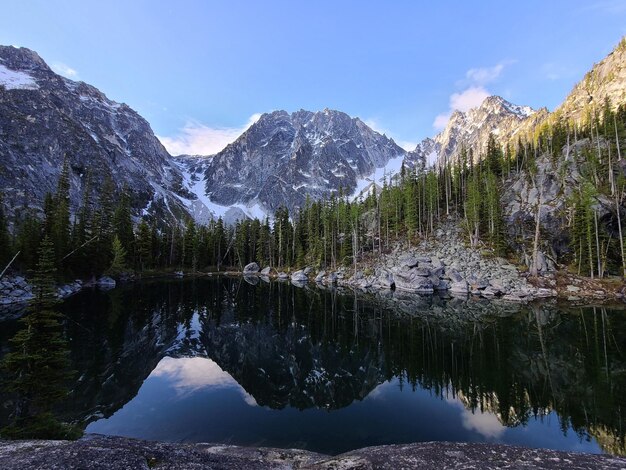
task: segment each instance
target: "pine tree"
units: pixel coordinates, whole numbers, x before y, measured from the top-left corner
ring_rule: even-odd
[[[69,160],[67,156],[64,159],[62,170],[58,181],[56,193],[54,197],[54,208],[52,213],[51,232],[51,240],[54,246],[54,251],[56,255],[56,267],[63,274],[69,274],[67,269],[62,266],[62,260],[70,251],[70,177]]]
[[[195,221],[191,220],[186,225],[183,243],[183,267],[191,268],[194,272],[197,268],[197,262],[198,256],[197,249],[198,245]]]
[[[465,204],[465,211],[466,224],[471,245],[474,247],[478,245],[480,233],[480,221],[481,195],[478,181],[475,176],[468,181],[467,190],[467,196]]]
[[[11,259],[13,254],[8,230],[8,226],[4,211],[4,206],[2,193],[0,193],[0,273]]]
[[[52,413],[52,406],[67,397],[68,393],[67,383],[74,373],[70,370],[69,351],[67,342],[63,336],[61,316],[54,308],[57,302],[55,282],[55,261],[54,246],[49,238],[45,236],[38,251],[39,259],[33,282],[34,288],[34,298],[30,306],[30,313],[20,320],[24,327],[11,339],[12,351],[5,356],[1,365],[10,377],[6,385],[6,390],[17,395],[12,423],[2,430],[2,435],[11,438],[38,438],[43,439],[77,437],[77,431],[58,422]]]
[[[18,260],[20,269],[25,272],[35,269],[37,261],[37,250],[41,242],[43,229],[42,223],[33,211],[27,210],[17,229],[16,242],[17,251],[21,251]]]
[[[111,252],[112,250],[113,257],[112,261],[107,273],[112,276],[118,276],[127,271],[127,267],[126,260],[127,253],[120,240],[116,234],[113,239]]]
[[[131,207],[129,191],[127,187],[125,187],[122,192],[117,205],[113,214],[113,231],[118,238],[123,248],[131,259],[133,256],[134,246],[135,242],[131,212]]]
[[[152,234],[149,226],[145,220],[142,220],[138,226],[137,239],[137,252],[139,260],[139,265],[141,272],[152,267],[153,255],[153,251]]]

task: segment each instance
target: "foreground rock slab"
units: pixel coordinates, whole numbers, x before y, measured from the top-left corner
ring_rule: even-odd
[[[89,435],[78,441],[0,441],[0,468],[7,469],[132,469],[293,469],[470,469],[522,468],[527,469],[621,469],[626,467],[626,459],[612,456],[561,452],[539,449],[530,449],[504,445],[442,442],[382,446],[360,449],[332,457],[301,450],[247,447],[207,444],[179,444],[143,441],[119,437]]]

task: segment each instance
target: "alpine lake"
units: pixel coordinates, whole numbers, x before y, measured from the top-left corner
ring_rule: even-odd
[[[204,442],[305,449],[331,455],[371,445],[436,441],[493,442],[580,452],[626,454],[626,310],[618,307],[577,307],[550,302],[527,304],[414,295],[397,292],[366,293],[250,278],[218,276],[191,279],[147,281],[124,285],[109,291],[85,290],[59,305],[75,374],[69,397],[55,411],[62,420],[80,425],[86,432],[174,442]],[[10,350],[9,340],[22,326],[15,315],[0,315],[0,356]],[[0,427],[7,425],[11,411],[11,396],[0,395]]]

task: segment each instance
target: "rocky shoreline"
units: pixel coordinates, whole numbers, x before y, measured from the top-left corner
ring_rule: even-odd
[[[539,275],[532,279],[526,270],[505,259],[466,245],[462,239],[460,229],[454,223],[447,223],[437,230],[434,238],[412,246],[407,243],[396,243],[390,252],[367,257],[355,266],[317,271],[310,267],[290,272],[277,270],[271,267],[261,268],[256,262],[248,263],[241,272],[224,272],[223,274],[242,275],[247,278],[275,279],[289,281],[298,286],[313,282],[326,287],[341,286],[373,293],[392,291],[423,295],[437,294],[446,297],[497,299],[512,302],[528,302],[538,299],[556,298],[576,303],[588,301],[598,302],[615,301],[623,302],[626,298],[626,287],[621,280],[593,280],[569,273],[563,269],[558,270],[549,257],[539,252]],[[4,276],[0,281],[0,313],[3,309],[24,305],[33,297],[32,288],[23,276]],[[110,289],[116,287],[116,281],[107,275],[86,281],[78,280],[58,287],[58,297],[63,300],[85,288],[97,286],[102,289]],[[173,273],[175,279],[187,276],[181,270]],[[214,273],[198,273],[194,276]],[[526,257],[526,265],[531,261]]]
[[[311,281],[326,286],[344,286],[368,292],[376,292],[393,290],[416,294],[428,295],[436,293],[440,295],[466,298],[470,296],[486,299],[498,299],[514,302],[529,302],[537,299],[558,298],[574,302],[587,300],[600,301],[624,299],[624,285],[619,281],[612,283],[594,281],[557,270],[555,265],[543,253],[539,252],[539,275],[533,279],[524,271],[507,259],[493,256],[478,249],[469,247],[462,241],[459,230],[451,223],[437,230],[435,239],[423,241],[416,246],[398,243],[390,252],[361,261],[356,267],[341,267],[334,271],[315,271],[310,267],[290,273],[267,267],[261,270],[257,263],[249,263],[241,273],[245,276],[273,277],[282,280],[290,280],[297,285]]]
[[[12,308],[26,305],[34,296],[32,286],[24,276],[3,276],[0,280],[0,311],[4,308]],[[110,277],[103,276],[99,278],[86,281],[77,279],[72,282],[58,286],[57,289],[57,298],[62,299],[70,297],[85,288],[97,286],[102,289],[110,289],[116,287],[116,281]]]
[[[80,468],[116,470],[121,469],[181,469],[185,468],[204,469],[347,469],[452,469],[471,468],[481,470],[508,468],[541,469],[622,469],[626,467],[626,459],[614,456],[565,452],[542,449],[533,449],[497,444],[436,442],[378,446],[355,450],[336,456],[330,456],[302,450],[236,446],[215,444],[184,444],[142,441],[128,438],[88,435],[77,441],[0,441],[0,467],[9,470],[36,469]]]

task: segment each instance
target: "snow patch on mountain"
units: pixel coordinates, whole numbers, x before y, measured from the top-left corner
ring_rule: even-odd
[[[183,185],[190,193],[196,196],[195,199],[178,196],[180,200],[194,219],[196,223],[202,224],[206,224],[213,220],[220,218],[229,225],[246,218],[264,220],[269,215],[258,202],[248,205],[239,203],[227,206],[218,204],[212,201],[206,192],[206,183],[201,165],[193,170],[182,161],[180,157],[175,164],[180,171],[183,177]],[[203,158],[201,157],[191,157],[194,158]]]
[[[398,156],[389,160],[384,166],[375,169],[373,173],[363,178],[357,179],[356,188],[352,194],[352,200],[357,200],[360,196],[368,195],[368,188],[371,192],[373,185],[382,186],[385,180],[389,181],[393,175],[400,173],[402,165],[406,155],[398,155]]]
[[[0,85],[4,86],[8,90],[24,89],[35,90],[39,88],[39,87],[35,79],[30,75],[25,72],[12,70],[1,64],[0,65]]]

